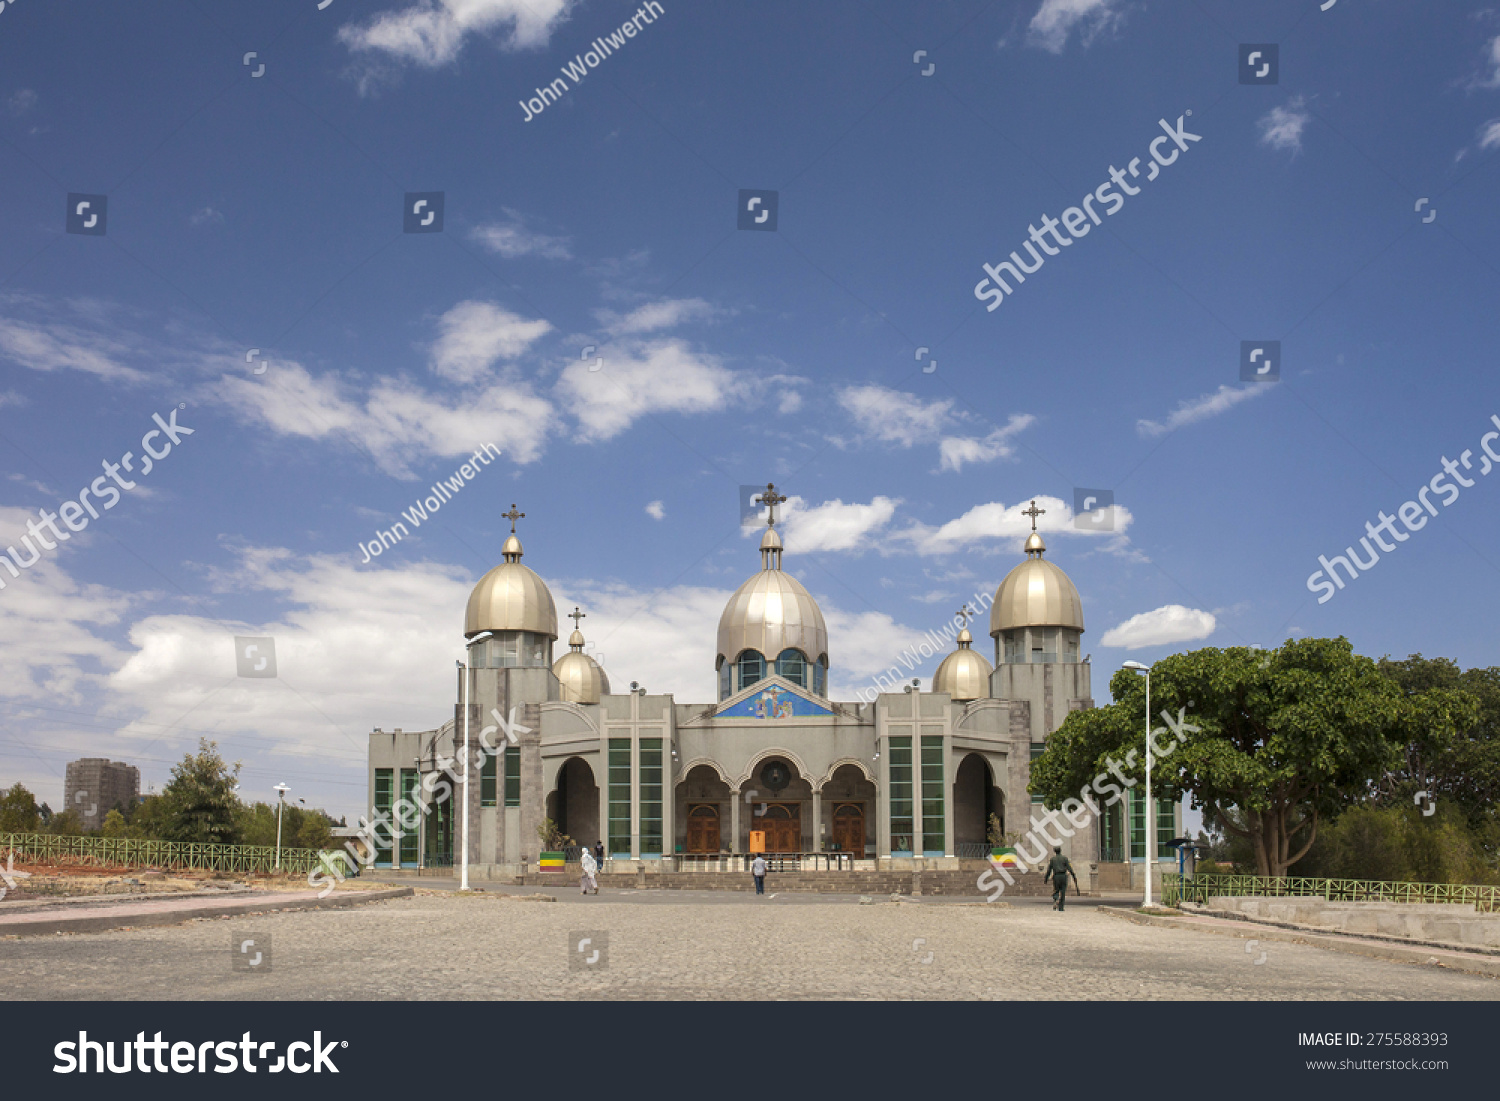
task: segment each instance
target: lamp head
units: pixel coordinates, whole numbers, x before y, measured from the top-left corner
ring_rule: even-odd
[[[1150,672],[1150,667],[1139,662],[1133,661],[1127,661],[1122,664],[1122,668],[1130,669],[1135,671]]]

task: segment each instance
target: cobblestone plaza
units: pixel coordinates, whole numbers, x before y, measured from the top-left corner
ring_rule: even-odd
[[[1287,943],[1262,942],[1254,953],[1241,938],[1131,924],[1085,903],[1058,915],[1043,898],[1003,906],[967,901],[888,901],[804,894],[767,897],[725,892],[635,891],[582,898],[562,893],[555,902],[481,893],[471,897],[425,890],[413,897],[342,910],[275,913],[115,932],[0,940],[5,999],[157,1000],[691,999],[1172,1000],[1495,1000],[1500,980],[1440,967],[1406,964]],[[269,971],[247,968],[230,947],[248,936],[269,949]]]

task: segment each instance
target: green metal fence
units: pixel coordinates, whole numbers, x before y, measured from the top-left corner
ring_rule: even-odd
[[[1205,903],[1210,896],[1261,896],[1316,897],[1334,901],[1378,901],[1424,903],[1470,903],[1479,911],[1494,912],[1500,909],[1500,887],[1495,886],[1315,878],[1282,878],[1247,875],[1199,875],[1185,878],[1177,873],[1165,873],[1162,878],[1162,896],[1164,905],[1174,905],[1183,900]]]
[[[45,861],[67,858],[108,865],[143,866],[201,871],[268,872],[275,868],[277,850],[271,846],[252,846],[172,842],[156,840],[49,835],[30,833],[0,833],[0,860],[13,852],[16,860]],[[319,866],[320,851],[283,847],[280,852],[280,866],[283,871],[295,874],[307,873]]]

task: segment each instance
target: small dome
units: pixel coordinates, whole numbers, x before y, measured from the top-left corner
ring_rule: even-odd
[[[932,692],[945,692],[955,701],[967,701],[988,696],[992,666],[982,655],[974,651],[960,634],[960,648],[949,654],[939,666],[933,677]]]
[[[578,644],[554,663],[553,671],[560,683],[561,699],[578,704],[598,704],[602,695],[611,693],[608,677],[595,660],[581,650],[581,636],[575,631],[573,637],[580,640]]]
[[[580,630],[575,628],[568,641],[570,647],[577,649],[583,647],[585,643],[585,639]]]
[[[998,587],[991,610],[990,635],[997,636],[1003,631],[1016,628],[1053,626],[1084,630],[1081,598],[1072,581],[1062,569],[1044,559],[1045,545],[1040,535],[1033,531],[1026,543],[1027,559],[1015,567]]]
[[[781,539],[773,527],[768,527],[764,535],[760,544],[760,549],[763,551],[772,549],[779,550],[783,549],[783,544]]]
[[[472,591],[467,604],[464,633],[467,638],[486,631],[529,631],[556,639],[558,635],[555,605],[548,587],[536,573],[519,561],[523,553],[519,539],[513,533],[501,549],[506,560],[486,573]]]

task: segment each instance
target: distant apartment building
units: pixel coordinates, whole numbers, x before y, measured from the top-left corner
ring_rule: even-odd
[[[59,810],[74,810],[80,817],[85,830],[99,829],[109,811],[117,806],[129,808],[139,801],[140,785],[139,770],[134,766],[101,758],[85,758],[67,763],[65,775],[65,806]]]

